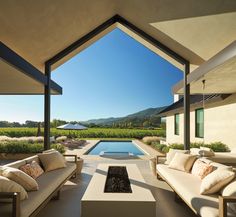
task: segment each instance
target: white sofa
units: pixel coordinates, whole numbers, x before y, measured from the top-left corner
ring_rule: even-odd
[[[200,190],[201,180],[197,177],[189,173],[169,168],[168,165],[162,163],[158,163],[156,168],[157,172],[157,177],[162,179],[168,183],[169,185],[180,198],[199,216],[206,217],[227,217],[225,216],[235,217],[236,213],[233,213],[231,209],[227,209],[227,203],[232,201],[236,204],[236,197],[224,197],[219,194],[209,195],[201,195]],[[226,167],[228,166],[213,162],[212,163],[216,168],[221,167]],[[157,162],[159,161],[157,157]]]
[[[0,192],[0,199],[2,198],[6,199],[7,198],[11,198],[13,202],[11,203],[6,203],[0,202],[0,217],[24,217],[35,216],[47,203],[51,199],[56,195],[59,200],[59,193],[61,188],[66,181],[70,178],[76,174],[76,164],[77,156],[74,155],[75,163],[66,163],[66,167],[48,172],[43,173],[40,177],[36,180],[39,186],[39,191],[34,191],[28,192],[28,199],[20,201],[19,193],[15,192],[16,193],[8,193]],[[21,160],[5,165],[11,167],[18,168],[21,166],[34,160],[40,163],[37,155]],[[68,155],[71,156],[73,155]]]

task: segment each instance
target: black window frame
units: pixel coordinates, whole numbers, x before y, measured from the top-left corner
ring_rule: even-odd
[[[195,137],[198,138],[204,138],[204,133],[205,135],[204,128],[204,108],[197,108],[199,109],[195,109]],[[201,136],[200,134],[202,133],[200,133],[197,121],[197,117],[198,111],[199,111],[202,110],[203,112],[203,122],[202,120],[203,127],[202,125],[203,128],[203,132]]]
[[[179,123],[180,119],[180,115],[181,114],[178,113],[174,114],[174,134],[176,135],[180,135],[180,121]],[[177,122],[176,119],[177,121],[176,117],[178,117],[178,123]],[[177,123],[178,124],[178,128],[177,125]]]

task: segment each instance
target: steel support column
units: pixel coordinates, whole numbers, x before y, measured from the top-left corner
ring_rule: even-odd
[[[190,65],[188,61],[184,66],[184,149],[189,150],[190,148],[190,86],[187,81],[187,77],[190,71]]]
[[[50,101],[51,95],[50,91],[51,89],[51,65],[49,64],[45,64],[45,74],[47,78],[47,84],[43,87],[45,88],[44,91],[44,150],[46,150],[50,149],[50,111],[51,99]]]

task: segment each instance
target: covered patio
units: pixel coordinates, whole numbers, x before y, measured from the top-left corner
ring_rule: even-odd
[[[34,2],[13,0],[0,3],[0,20],[1,32],[0,55],[1,59],[0,66],[0,94],[14,95],[19,94],[39,94],[44,95],[44,150],[50,149],[50,128],[51,94],[62,94],[62,88],[51,79],[51,74],[55,69],[114,29],[118,28],[149,49],[183,71],[183,80],[173,90],[184,95],[184,148],[188,150],[190,146],[190,93],[199,93],[201,81],[204,77],[211,82],[206,93],[231,93],[236,91],[232,77],[235,73],[235,36],[236,4],[234,0],[220,1],[202,1],[188,0],[176,1],[172,0],[166,1],[156,1],[152,0],[142,1],[111,1],[105,0],[92,2],[75,0],[41,1]],[[60,200],[51,202],[36,216],[81,216],[80,201],[95,171],[98,164],[106,162],[113,163],[118,160],[105,159],[93,161],[86,158],[82,173],[77,178],[67,182],[62,189],[63,193]],[[183,203],[176,203],[172,198],[176,195],[165,182],[158,180],[151,174],[148,161],[132,160],[119,160],[119,163],[132,163],[137,165],[146,182],[146,188],[151,190],[156,200],[156,215],[165,217],[174,216],[197,216]],[[220,89],[215,88],[221,84],[220,80],[225,76],[224,72],[228,75]]]

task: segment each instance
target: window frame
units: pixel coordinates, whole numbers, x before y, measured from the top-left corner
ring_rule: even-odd
[[[179,113],[175,113],[177,114],[174,114],[174,135],[180,135],[180,121],[179,123],[180,118],[180,114]],[[177,123],[176,119],[177,121],[176,117],[178,117],[178,123]],[[178,124],[178,128],[177,126]]]
[[[204,121],[205,123],[204,118],[204,108],[197,108],[199,109],[195,109],[195,137],[198,138],[204,138],[204,132],[205,134],[204,129]],[[201,134],[199,129],[198,126],[197,118],[198,114],[198,111],[203,111],[203,118],[202,123],[203,127],[202,125],[203,130],[202,135],[199,134]]]

